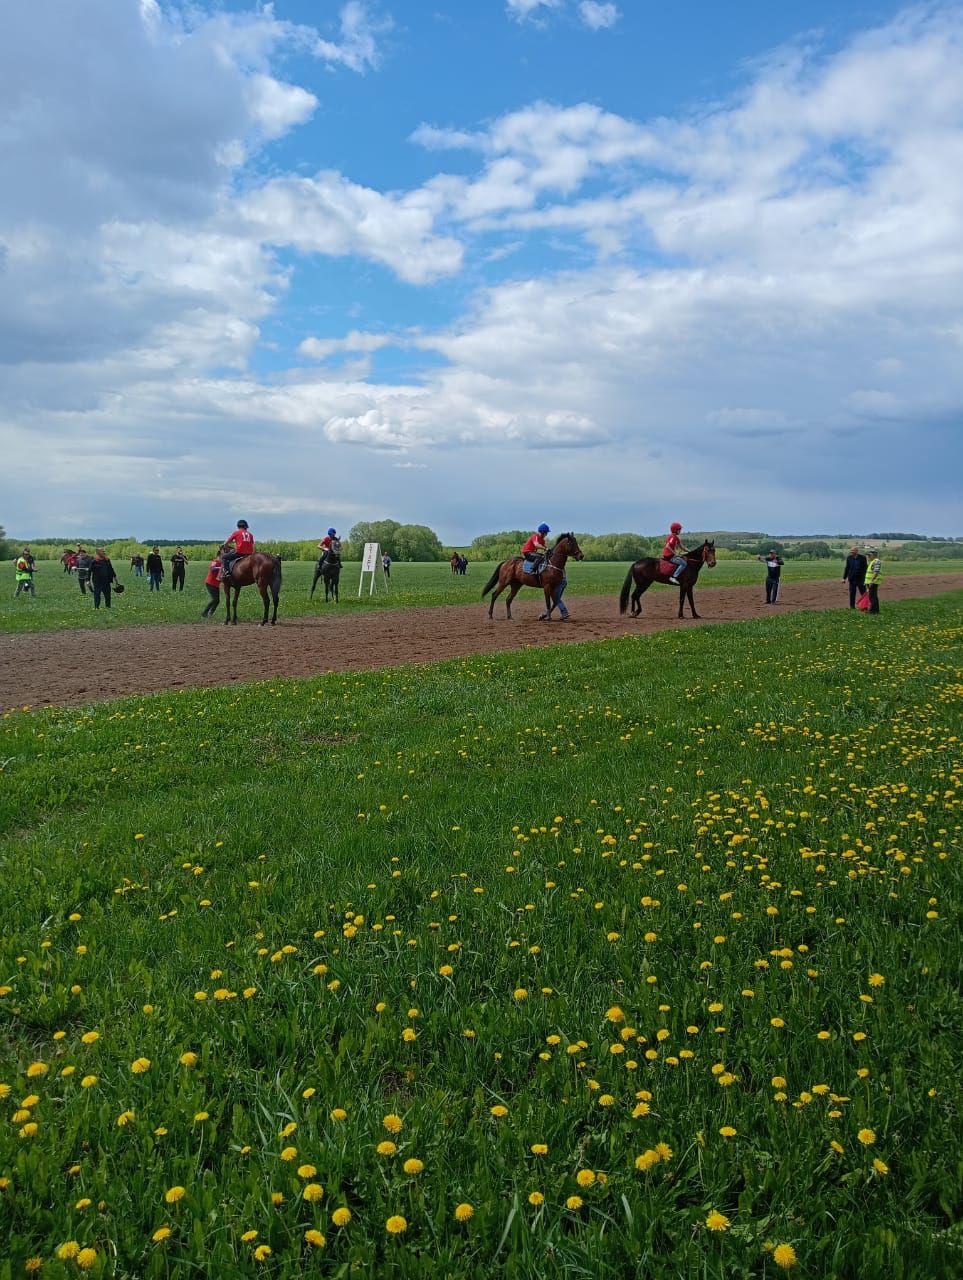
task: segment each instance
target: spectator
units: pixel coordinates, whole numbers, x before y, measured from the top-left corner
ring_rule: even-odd
[[[211,617],[218,611],[220,597],[220,585],[222,564],[220,557],[216,557],[210,561],[209,570],[205,580],[205,585],[208,591],[210,598],[202,613],[201,617]]]
[[[146,567],[149,584],[149,591],[160,591],[164,573],[163,563],[158,546],[154,546],[146,559]]]
[[[76,568],[79,586],[82,595],[87,593],[87,585],[90,580],[93,557],[88,553],[83,545],[79,545],[76,554]]]
[[[138,552],[131,556],[130,564],[135,577],[142,577],[144,573],[144,565],[145,563],[143,555]]]
[[[90,578],[93,594],[94,609],[99,609],[102,597],[107,609],[111,609],[111,594],[112,584],[117,581],[115,571],[109,558],[103,548],[97,548],[96,553],[90,568]]]
[[[382,566],[384,575],[386,579],[390,579],[390,574],[392,562],[391,558],[386,552],[382,557]]]
[[[881,561],[876,548],[868,548],[869,559],[867,568],[866,585],[870,600],[868,612],[872,614],[880,614],[878,596],[879,584],[881,577]]]
[[[16,586],[15,597],[25,593],[35,597],[33,578],[34,569],[31,564],[31,559],[28,555],[28,548],[24,550],[16,560],[15,571]]]
[[[35,558],[33,555],[29,546],[25,546],[23,549],[23,555],[27,561],[32,574],[35,570],[36,564]]]
[[[63,566],[63,570],[65,574],[70,574],[75,566],[75,554],[70,547],[65,548],[60,560]]]
[[[177,547],[171,558],[172,574],[172,591],[180,590],[183,593],[185,581],[187,558],[181,547]]]
[[[845,564],[842,582],[849,585],[850,608],[855,609],[857,599],[865,590],[865,585],[867,569],[867,557],[859,552],[858,546],[853,546],[848,555]]]
[[[756,556],[757,560],[762,561],[766,564],[767,574],[765,587],[766,603],[776,605],[778,601],[781,569],[784,563],[775,550],[771,550],[766,556]]]

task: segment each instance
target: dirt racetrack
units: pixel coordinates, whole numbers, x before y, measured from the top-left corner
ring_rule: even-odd
[[[283,618],[283,610],[277,627],[262,628],[250,621],[231,628],[215,623],[46,632],[0,636],[0,709],[69,705],[194,686],[226,685],[236,681],[311,676],[333,671],[369,669],[527,647],[643,634],[668,629],[744,620],[805,609],[844,608],[848,603],[847,589],[836,580],[784,583],[785,598],[774,609],[765,605],[762,586],[707,589],[696,594],[702,620],[676,620],[677,593],[653,590],[643,600],[646,612],[638,621],[619,616],[617,602],[610,596],[570,597],[572,617],[568,623],[539,624],[540,598],[529,592],[516,601],[514,622],[505,621],[502,601],[496,607],[496,619],[489,623],[486,604],[394,609],[339,615],[333,606],[312,617]],[[886,577],[881,590],[881,609],[895,599],[929,596],[963,587],[963,572]],[[859,624],[872,625],[871,619],[859,617]]]

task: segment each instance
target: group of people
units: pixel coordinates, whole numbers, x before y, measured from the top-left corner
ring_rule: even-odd
[[[78,544],[76,550],[66,547],[60,559],[64,572],[70,574],[76,573],[81,594],[92,594],[94,608],[99,609],[102,604],[110,610],[113,591],[122,594],[124,588],[119,582],[111,560],[103,547],[97,547],[92,556],[83,544]],[[18,594],[19,590],[19,564],[18,560]],[[29,548],[25,548],[24,556],[29,552]]]

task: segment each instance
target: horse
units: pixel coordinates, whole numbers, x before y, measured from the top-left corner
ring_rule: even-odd
[[[457,552],[453,552],[449,562],[452,575],[460,573],[461,557]]]
[[[647,557],[637,561],[630,567],[620,594],[620,614],[625,614],[633,581],[635,586],[632,596],[631,616],[636,617],[642,613],[641,596],[653,582],[668,585],[676,565],[659,557]],[[684,557],[686,564],[679,577],[679,618],[683,617],[684,604],[687,598],[692,618],[701,617],[694,608],[693,597],[693,587],[703,565],[714,568],[716,561],[714,541],[705,540],[702,546],[690,552]]]
[[[537,576],[524,569],[525,557],[519,556],[508,559],[497,566],[481,594],[483,599],[493,587],[488,616],[492,620],[495,601],[504,590],[510,587],[510,593],[506,601],[506,618],[512,621],[511,604],[522,586],[541,587],[545,596],[546,612],[540,616],[540,621],[549,621],[556,606],[555,593],[565,577],[565,564],[569,557],[581,561],[584,557],[573,532],[566,532],[559,536]]]
[[[276,625],[279,596],[282,582],[281,557],[272,554],[256,552],[239,558],[233,564],[230,575],[223,580],[227,610],[224,625],[237,624],[237,600],[242,588],[249,585],[256,585],[263,602],[263,616],[260,626],[268,623],[269,603],[269,592],[273,602],[273,613],[270,625]],[[231,593],[232,587],[234,592],[232,614]],[[228,549],[221,547],[222,554]]]
[[[324,580],[326,604],[332,596],[335,602],[339,603],[339,582],[342,565],[340,553],[328,550],[320,556],[317,562],[310,595],[312,599],[319,577]]]

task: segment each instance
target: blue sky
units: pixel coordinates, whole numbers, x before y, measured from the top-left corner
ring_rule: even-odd
[[[0,12],[0,376],[1,522],[17,534],[217,536],[243,513],[262,536],[301,536],[382,516],[430,524],[452,543],[492,529],[533,525],[656,532],[678,518],[688,527],[855,532],[886,528],[963,535],[963,248],[963,9],[960,5],[643,3],[638,0],[278,1],[272,6],[128,0],[42,0]]]

